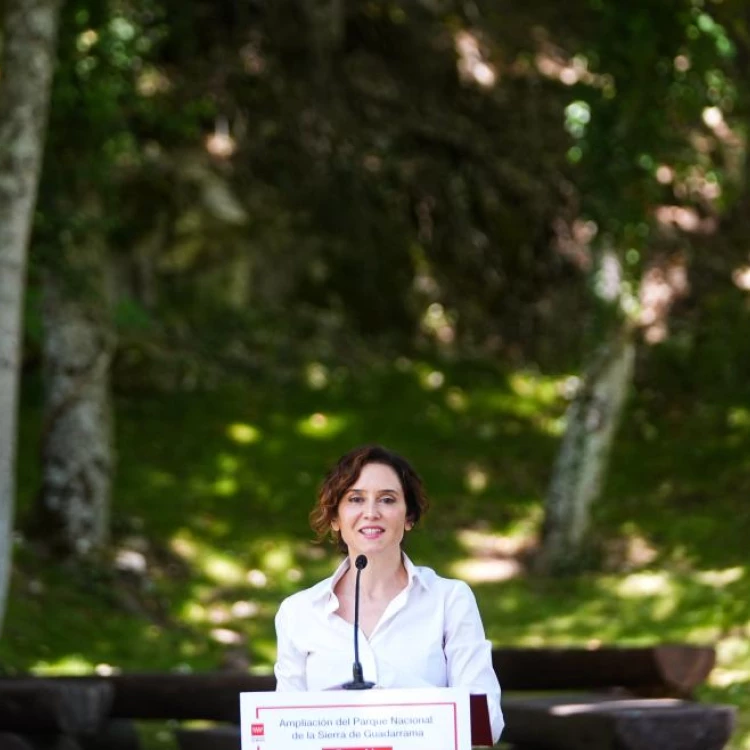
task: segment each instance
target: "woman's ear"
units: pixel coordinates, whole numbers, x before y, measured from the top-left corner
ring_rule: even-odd
[[[331,523],[331,529],[336,532],[337,532],[341,529],[339,529],[339,525],[337,520],[332,520]]]

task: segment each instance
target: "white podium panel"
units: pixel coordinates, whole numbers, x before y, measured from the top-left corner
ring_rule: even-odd
[[[470,704],[468,691],[455,688],[427,688],[423,689],[377,689],[357,691],[289,692],[240,693],[242,750],[471,750]]]

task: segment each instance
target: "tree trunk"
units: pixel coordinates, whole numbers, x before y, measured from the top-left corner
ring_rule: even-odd
[[[542,543],[537,562],[540,571],[551,574],[560,573],[573,569],[579,564],[585,549],[590,522],[591,505],[599,495],[607,467],[609,453],[620,419],[633,372],[635,348],[630,328],[626,328],[596,353],[577,394],[570,406],[566,418],[566,428],[546,498]]]
[[[30,526],[34,537],[57,554],[82,558],[105,546],[108,540],[113,461],[112,412],[109,375],[114,346],[114,336],[110,322],[110,281],[108,274],[106,249],[103,242],[97,242],[97,229],[88,233],[86,248],[73,248],[69,254],[70,260],[64,276],[48,270],[44,275],[42,316],[43,326],[44,426],[42,438],[43,466],[43,486]]]
[[[41,166],[50,90],[54,65],[59,14],[59,0],[5,0],[0,86],[0,633],[2,629],[10,573],[15,492],[15,470],[17,411],[23,326],[23,296],[26,280],[27,250]]]

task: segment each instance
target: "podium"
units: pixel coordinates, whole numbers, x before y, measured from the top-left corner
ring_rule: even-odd
[[[492,732],[489,714],[489,709],[486,695],[482,694],[470,694],[470,722],[471,742],[472,746],[493,746]]]
[[[459,688],[376,689],[363,691],[278,692],[240,693],[240,733],[242,750],[470,750],[474,746],[492,746],[492,735],[486,695],[469,695],[468,690]]]

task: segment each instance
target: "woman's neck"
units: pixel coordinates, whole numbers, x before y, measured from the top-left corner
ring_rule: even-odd
[[[368,564],[362,571],[360,583],[360,595],[365,598],[376,599],[384,596],[392,597],[395,591],[400,591],[406,585],[408,578],[403,562],[401,550],[394,554],[368,556]],[[356,557],[350,560],[351,566],[349,572],[351,576],[350,586],[353,593],[356,571],[354,561]]]

